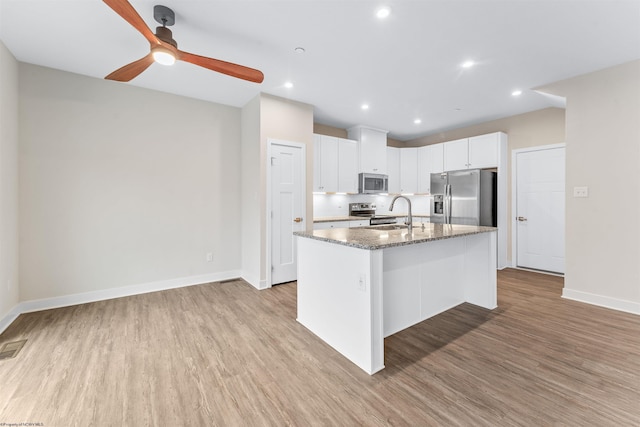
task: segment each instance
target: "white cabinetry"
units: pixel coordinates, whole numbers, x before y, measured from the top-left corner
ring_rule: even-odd
[[[395,147],[387,147],[387,163],[388,185],[388,192],[391,194],[399,194],[401,189],[400,182],[400,149]]]
[[[449,171],[468,169],[469,165],[468,154],[468,138],[461,139],[443,143],[443,150],[444,170]]]
[[[490,134],[472,137],[469,138],[469,168],[493,168],[498,167],[499,140],[501,133],[494,133]]]
[[[365,220],[354,220],[334,221],[314,222],[313,227],[314,230],[330,229],[335,228],[349,228],[369,226],[371,222],[367,219]]]
[[[356,141],[322,135],[314,134],[314,181],[313,190],[316,192],[334,192],[357,193],[357,143]]]
[[[410,193],[418,193],[418,148],[402,148],[400,151],[400,192],[405,194]]]
[[[357,141],[339,138],[338,141],[338,192],[353,193],[358,193],[358,172],[357,167],[358,163],[357,154]]]
[[[334,192],[338,191],[338,143],[337,138],[328,136],[314,134],[314,181],[313,190],[319,192]]]
[[[359,161],[358,172],[382,174],[387,174],[387,131],[361,126],[356,126],[348,129],[348,138],[354,140],[358,141],[358,157]]]
[[[368,220],[363,220],[349,221],[349,226],[350,228],[359,227],[369,226],[370,224],[370,220],[366,219]]]
[[[449,171],[464,169],[495,168],[499,166],[499,155],[501,140],[505,134],[499,132],[490,134],[461,139],[444,143],[444,170]]]
[[[418,193],[423,194],[430,194],[430,175],[433,173],[439,173],[443,172],[443,145],[442,143],[419,147],[417,152],[418,164],[417,177],[418,175]]]
[[[313,228],[314,230],[318,230],[336,228],[348,228],[349,226],[349,222],[347,221],[332,221],[328,222],[324,221],[326,222],[318,222],[313,224]]]

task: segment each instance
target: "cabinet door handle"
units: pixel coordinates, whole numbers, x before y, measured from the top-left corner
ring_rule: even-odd
[[[517,220],[521,222],[523,222],[527,221],[527,218],[520,216],[516,218],[518,219]]]
[[[296,217],[294,220],[294,222],[298,223],[302,222],[303,219],[299,217]]]

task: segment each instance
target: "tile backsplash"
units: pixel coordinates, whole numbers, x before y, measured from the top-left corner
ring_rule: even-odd
[[[407,214],[407,203],[403,200],[398,200],[395,205],[393,212],[389,212],[389,206],[394,196],[388,195],[369,195],[365,194],[357,195],[325,194],[313,194],[313,206],[314,218],[341,216],[348,216],[349,203],[363,202],[376,203],[376,214]],[[415,215],[428,215],[430,210],[430,204],[431,196],[421,195],[408,196],[412,203],[412,213]]]

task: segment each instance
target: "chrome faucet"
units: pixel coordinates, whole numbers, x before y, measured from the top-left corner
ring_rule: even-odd
[[[392,211],[394,206],[395,201],[399,198],[402,198],[406,200],[408,205],[408,214],[407,219],[405,223],[408,227],[408,230],[409,234],[412,234],[412,212],[411,203],[410,199],[405,196],[401,195],[398,195],[393,198],[389,207],[389,210]]]

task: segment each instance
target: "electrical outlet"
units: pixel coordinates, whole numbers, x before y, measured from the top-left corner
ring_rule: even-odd
[[[361,275],[359,279],[358,288],[358,290],[362,291],[366,291],[366,277],[365,275]]]
[[[206,261],[208,262],[212,262],[213,260],[213,253],[207,253],[206,256]]]
[[[587,198],[588,196],[588,187],[584,186],[585,187],[574,187],[573,190],[573,197],[576,198]]]

